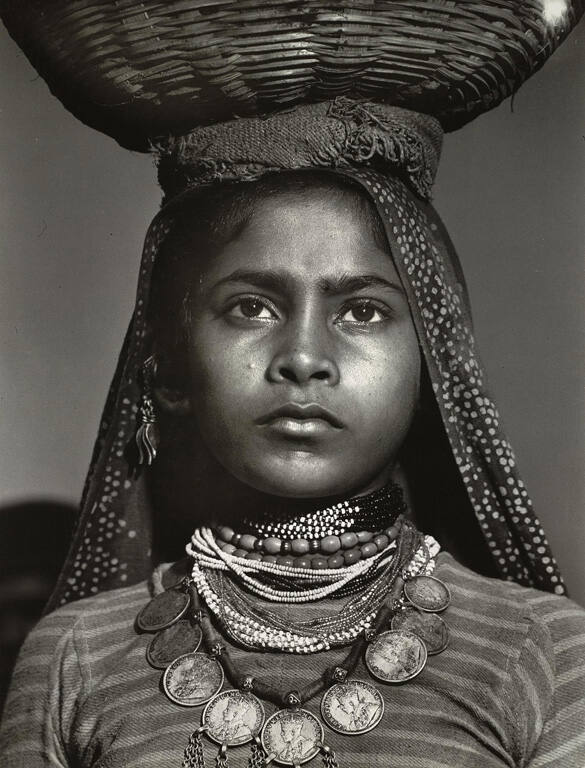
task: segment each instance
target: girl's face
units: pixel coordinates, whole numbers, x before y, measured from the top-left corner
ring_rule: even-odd
[[[190,377],[188,397],[205,443],[228,472],[257,490],[279,496],[303,498],[366,493],[384,484],[390,477],[395,457],[408,431],[418,398],[420,367],[418,345],[406,299],[389,255],[376,243],[370,227],[347,197],[329,198],[307,193],[263,201],[243,231],[206,265],[193,299],[188,357]]]

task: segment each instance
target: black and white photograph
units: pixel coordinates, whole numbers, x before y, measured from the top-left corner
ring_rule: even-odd
[[[585,760],[585,31],[582,0],[0,0],[0,768],[269,768],[584,768]]]

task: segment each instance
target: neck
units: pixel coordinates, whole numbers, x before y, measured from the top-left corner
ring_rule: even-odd
[[[206,510],[206,514],[201,518],[201,523],[213,527],[228,525],[238,532],[243,526],[245,521],[249,523],[261,522],[266,520],[297,521],[312,513],[339,505],[351,500],[371,498],[384,488],[396,484],[405,496],[405,479],[400,469],[396,468],[389,482],[380,481],[349,492],[313,498],[298,498],[282,497],[264,493],[237,481],[233,478],[227,479],[221,484],[221,498]]]
[[[383,487],[384,481],[345,493],[316,498],[285,498],[264,493],[238,481],[207,455],[204,461],[187,462],[184,455],[174,455],[161,452],[161,456],[153,466],[149,486],[155,513],[155,537],[159,544],[160,551],[157,556],[166,560],[173,560],[181,557],[185,543],[190,537],[195,527],[206,526],[213,528],[228,526],[236,532],[243,532],[243,519],[260,520],[267,517],[294,521],[309,513],[314,512],[355,497],[360,497]],[[401,467],[397,464],[393,469],[390,479],[402,489],[407,508],[411,509],[409,487]]]

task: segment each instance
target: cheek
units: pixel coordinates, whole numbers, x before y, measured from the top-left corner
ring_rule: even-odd
[[[195,326],[190,339],[190,346],[188,358],[189,362],[190,384],[192,390],[201,395],[217,387],[218,383],[231,378],[235,375],[233,353],[228,358],[225,353],[226,345],[221,343],[214,333],[212,324],[207,324],[207,327],[201,328]]]
[[[211,419],[219,419],[223,422],[230,412],[239,412],[252,395],[263,375],[262,361],[248,349],[244,349],[233,343],[227,344],[225,340],[206,338],[205,343],[200,343],[194,336],[189,357],[190,395],[195,413],[199,420],[207,422]]]
[[[362,417],[378,436],[385,433],[393,441],[404,438],[413,418],[419,398],[420,380],[420,358],[416,347],[415,353],[397,354],[387,355],[377,360],[364,388],[362,402],[363,406]]]

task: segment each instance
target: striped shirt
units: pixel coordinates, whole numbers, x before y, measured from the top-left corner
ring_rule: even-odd
[[[567,599],[476,575],[455,562],[450,555],[440,554],[436,573],[450,588],[453,602],[443,615],[450,628],[450,644],[442,654],[431,657],[421,675],[400,687],[375,682],[361,663],[353,676],[374,682],[385,698],[384,716],[374,731],[358,736],[343,736],[327,729],[325,741],[336,753],[340,768],[500,768],[504,766],[585,768],[585,611]],[[200,723],[201,709],[179,707],[167,699],[160,686],[161,673],[147,665],[144,652],[151,636],[135,633],[134,622],[138,610],[151,598],[148,585],[143,583],[67,605],[44,618],[27,638],[15,671],[0,737],[0,768],[170,768],[181,764],[188,736]],[[273,653],[252,653],[230,647],[233,660],[242,672],[261,678],[284,691],[301,688],[347,654],[344,648],[304,657]],[[250,749],[245,745],[228,750],[230,768],[246,767]],[[327,611],[327,603],[286,607],[307,619]],[[213,765],[218,747],[205,740],[206,765]],[[305,707],[319,715],[319,696]],[[266,703],[267,715],[277,709]]]

